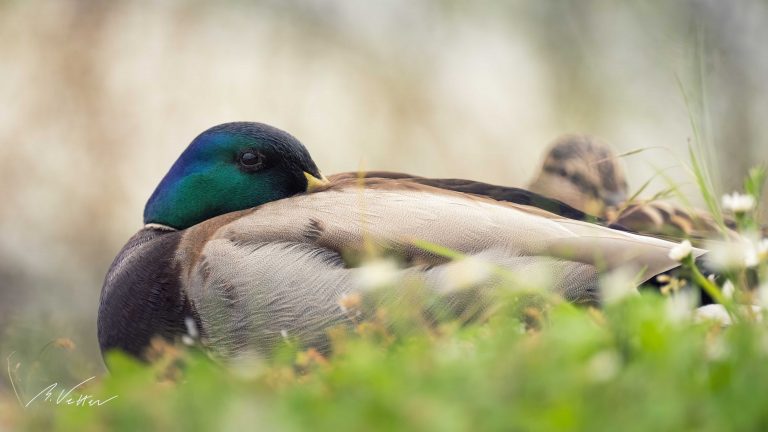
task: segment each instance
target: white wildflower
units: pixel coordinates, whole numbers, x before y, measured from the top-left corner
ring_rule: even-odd
[[[744,266],[748,268],[752,268],[757,266],[760,261],[759,257],[755,248],[749,247],[744,250]]]
[[[732,299],[735,292],[735,287],[733,283],[729,280],[726,280],[721,289],[721,291],[723,295],[726,299]]]
[[[594,355],[587,363],[587,370],[592,379],[597,382],[605,382],[611,379],[617,375],[620,368],[621,360],[618,354],[612,350],[604,350]]]
[[[681,262],[692,254],[693,250],[692,243],[688,240],[684,240],[683,242],[677,245],[670,250],[668,255],[670,259]]]
[[[713,361],[720,361],[725,359],[729,355],[730,351],[729,347],[726,344],[722,336],[718,336],[708,341],[708,342],[705,346],[705,354],[708,360]]]
[[[706,321],[713,321],[718,323],[722,326],[728,326],[732,324],[731,318],[724,306],[719,304],[710,304],[698,308],[694,315],[694,321],[698,323]]]
[[[763,239],[761,240],[748,240],[745,245],[744,254],[744,265],[749,268],[755,267],[759,265],[761,261],[768,259],[768,239]]]
[[[689,320],[698,301],[695,295],[689,291],[681,291],[669,297],[667,301],[665,310],[667,318],[672,322],[677,323],[683,322]]]
[[[395,262],[390,259],[380,259],[365,263],[356,273],[358,285],[363,289],[371,289],[380,288],[385,286],[394,284],[397,280],[398,276],[398,268]]]
[[[493,266],[489,263],[479,258],[469,256],[450,263],[444,267],[445,289],[448,290],[472,287],[487,281],[492,276]]]
[[[629,269],[623,268],[618,269],[618,270],[611,272],[600,278],[600,285],[603,301],[607,304],[612,304],[621,301],[629,296],[638,294],[636,281],[634,279],[634,275]]]
[[[705,306],[699,307],[694,314],[694,321],[698,323],[708,321],[716,322],[717,323],[724,327],[732,325],[732,318],[724,306],[719,304],[711,304]],[[752,305],[743,305],[739,308],[741,313],[753,316],[756,322],[762,322],[762,309],[760,306]]]
[[[557,276],[553,274],[553,262],[548,259],[536,259],[530,263],[515,269],[514,273],[507,273],[505,277],[514,285],[524,290],[533,291],[540,291],[552,286],[556,283],[553,279]]]
[[[744,247],[742,242],[738,241],[730,241],[726,242],[714,241],[708,241],[705,247],[709,252],[705,255],[705,259],[712,268],[719,270],[729,270],[743,266],[744,259],[743,254]]]
[[[752,195],[746,194],[742,194],[735,192],[729,195],[727,194],[722,197],[722,204],[724,208],[735,213],[744,213],[753,209],[756,205],[756,200]]]
[[[288,334],[287,330],[283,329],[280,330],[280,335],[281,335],[283,339],[288,339]]]
[[[709,252],[706,256],[707,261],[715,268],[719,270],[730,270],[745,267],[751,268],[757,266],[762,261],[768,259],[768,240],[764,239],[760,240],[750,236],[741,236],[739,239],[726,242],[718,242],[712,241],[707,244],[707,248]]]
[[[758,241],[755,248],[757,256],[760,261],[768,260],[768,238],[765,238],[759,241]]]
[[[761,284],[757,290],[757,298],[758,304],[764,308],[768,309],[768,282],[764,282],[766,283]]]

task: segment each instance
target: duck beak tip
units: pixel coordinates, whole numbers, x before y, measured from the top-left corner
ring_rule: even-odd
[[[307,185],[306,192],[312,192],[320,188],[329,184],[329,180],[321,174],[319,178],[305,171],[304,175],[307,181]]]

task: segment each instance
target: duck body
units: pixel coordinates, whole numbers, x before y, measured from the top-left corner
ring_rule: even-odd
[[[673,243],[619,231],[512,204],[393,179],[368,179],[364,188],[359,187],[356,180],[332,178],[326,189],[219,216],[181,231],[149,226],[137,233],[118,256],[107,277],[102,300],[100,335],[103,350],[120,348],[138,356],[153,336],[173,337],[185,333],[184,319],[192,318],[211,346],[221,357],[234,357],[254,350],[264,356],[286,334],[309,346],[326,349],[325,329],[349,321],[339,302],[344,295],[365,290],[359,282],[361,269],[349,266],[343,255],[364,250],[368,241],[383,249],[396,251],[409,265],[400,272],[422,273],[424,283],[439,291],[440,273],[448,261],[416,246],[413,240],[422,240],[482,259],[520,273],[535,265],[546,265],[553,275],[552,288],[571,302],[596,305],[601,301],[597,284],[599,261],[613,268],[629,263],[644,263],[644,280],[678,265],[666,256]]]
[[[356,267],[354,257],[371,248],[396,254],[402,264],[396,271],[399,280],[417,280],[434,293],[448,297],[456,294],[445,288],[452,262],[419,246],[419,241],[431,243],[521,274],[545,267],[551,278],[551,289],[574,303],[599,305],[598,274],[602,271],[628,266],[645,280],[678,266],[667,254],[676,244],[554,214],[535,206],[505,201],[502,196],[535,197],[499,187],[492,193],[489,185],[463,180],[433,180],[392,173],[370,173],[363,180],[354,172],[333,176],[311,189],[208,218],[188,226],[170,227],[145,217],[146,226],[129,241],[116,258],[107,275],[101,297],[98,331],[102,352],[118,348],[140,358],[154,336],[171,340],[185,333],[190,322],[194,324],[209,349],[225,359],[251,354],[268,357],[276,343],[287,336],[304,346],[327,350],[326,330],[335,325],[352,324],[340,301],[344,296],[369,290],[363,268]],[[321,177],[317,170],[310,178]]]

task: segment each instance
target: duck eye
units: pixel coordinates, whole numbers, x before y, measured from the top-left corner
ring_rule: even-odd
[[[264,156],[261,153],[253,151],[245,151],[240,154],[238,158],[240,165],[250,170],[260,169],[263,165]]]

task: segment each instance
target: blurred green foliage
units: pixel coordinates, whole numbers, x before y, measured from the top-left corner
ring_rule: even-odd
[[[564,303],[530,302],[530,296],[506,296],[499,311],[487,323],[462,326],[451,323],[398,333],[395,327],[377,319],[359,324],[354,331],[332,330],[335,353],[329,359],[312,350],[301,351],[286,341],[273,360],[224,367],[197,350],[157,345],[158,361],[149,366],[115,353],[109,359],[113,374],[82,391],[102,400],[117,394],[117,398],[99,407],[58,406],[38,401],[25,410],[14,409],[4,425],[27,430],[317,430],[435,430],[639,430],[764,430],[768,423],[768,367],[768,331],[764,323],[744,321],[725,328],[711,321],[694,323],[687,310],[676,310],[670,301],[653,293],[610,304],[603,311],[580,309]],[[382,343],[381,334],[388,334],[387,343]]]

